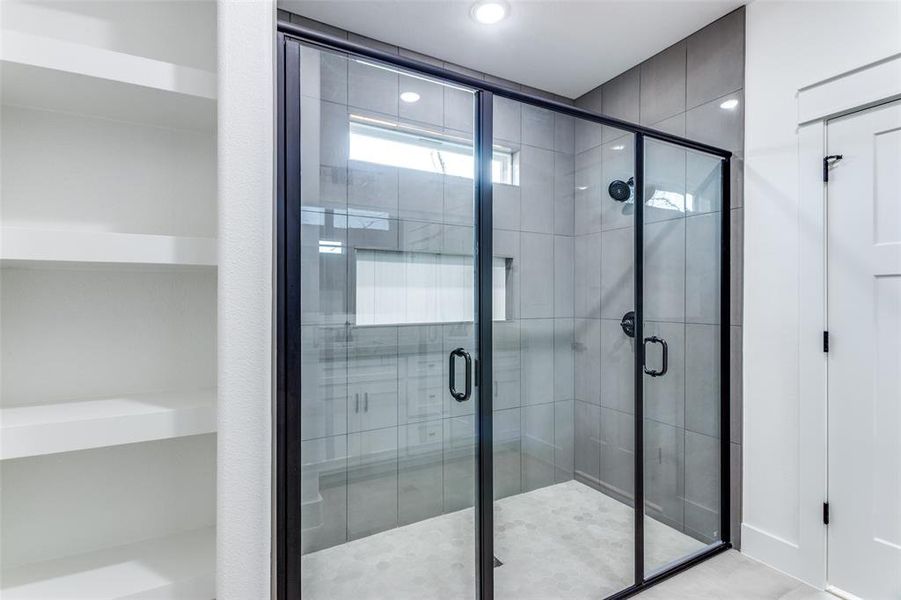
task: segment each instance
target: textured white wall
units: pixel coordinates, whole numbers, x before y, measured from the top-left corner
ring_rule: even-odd
[[[810,423],[801,420],[801,364],[809,353],[821,353],[820,341],[799,333],[799,320],[806,308],[801,301],[799,256],[801,235],[811,227],[801,210],[805,202],[821,202],[817,194],[801,196],[799,174],[807,165],[799,164],[798,89],[901,51],[901,4],[894,2],[780,2],[760,1],[748,4],[746,29],[745,218],[744,445],[743,552],[819,586],[825,582],[822,525],[817,525],[824,495],[804,488],[810,468],[825,468],[824,449],[818,442],[826,436],[802,437]],[[818,448],[802,447],[802,442]]]
[[[218,0],[219,89],[218,128],[219,244],[219,358],[217,599],[222,600],[264,600],[271,596],[272,414],[272,346],[274,145],[275,7],[274,0]]]

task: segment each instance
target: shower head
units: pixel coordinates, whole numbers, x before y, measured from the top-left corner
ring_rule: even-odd
[[[629,177],[629,181],[615,180],[609,184],[608,191],[609,195],[615,200],[619,202],[624,202],[631,198],[632,192],[632,188],[634,185],[634,178]]]

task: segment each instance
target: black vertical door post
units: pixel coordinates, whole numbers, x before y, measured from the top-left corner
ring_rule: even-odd
[[[492,265],[493,243],[492,183],[493,93],[479,90],[475,95],[475,141],[474,145],[475,169],[475,220],[476,244],[475,253],[477,349],[476,383],[478,387],[476,470],[476,563],[477,597],[481,600],[492,600],[494,596],[493,511],[493,436],[492,409]]]
[[[278,165],[276,215],[276,308],[278,317],[276,327],[276,423],[277,433],[275,462],[276,488],[276,586],[278,597],[292,600],[300,598],[301,518],[300,514],[301,456],[300,431],[301,371],[300,324],[301,320],[300,281],[300,191],[301,187],[300,72],[300,44],[280,34],[278,48]]]
[[[644,172],[644,135],[638,131],[635,135],[634,146],[634,236],[634,353],[634,413],[635,417],[634,444],[634,535],[634,577],[636,586],[644,582],[644,498],[643,383],[645,359],[643,301],[643,266],[644,254],[643,240],[644,224],[643,220]]]
[[[732,535],[730,530],[731,524],[731,459],[730,452],[731,430],[731,385],[730,381],[731,355],[731,266],[730,261],[731,187],[731,157],[723,157],[721,161],[721,201],[722,205],[721,246],[718,250],[720,255],[720,311],[720,434],[720,484],[721,488],[720,501],[720,539],[726,543],[731,543]]]

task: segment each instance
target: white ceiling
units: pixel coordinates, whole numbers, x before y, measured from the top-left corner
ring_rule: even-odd
[[[509,0],[511,8],[509,17],[495,26],[477,24],[469,16],[471,0],[285,0],[279,4],[289,10],[338,27],[497,76],[574,99],[745,3],[741,0]]]

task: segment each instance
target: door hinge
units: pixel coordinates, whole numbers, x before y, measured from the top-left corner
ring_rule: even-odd
[[[829,503],[824,501],[823,506],[823,524],[828,525],[830,521],[829,508]]]
[[[827,331],[823,331],[823,352],[828,354],[829,350],[829,332]]]
[[[833,164],[843,159],[843,155],[830,155],[823,158],[823,182],[829,182],[829,167]]]

